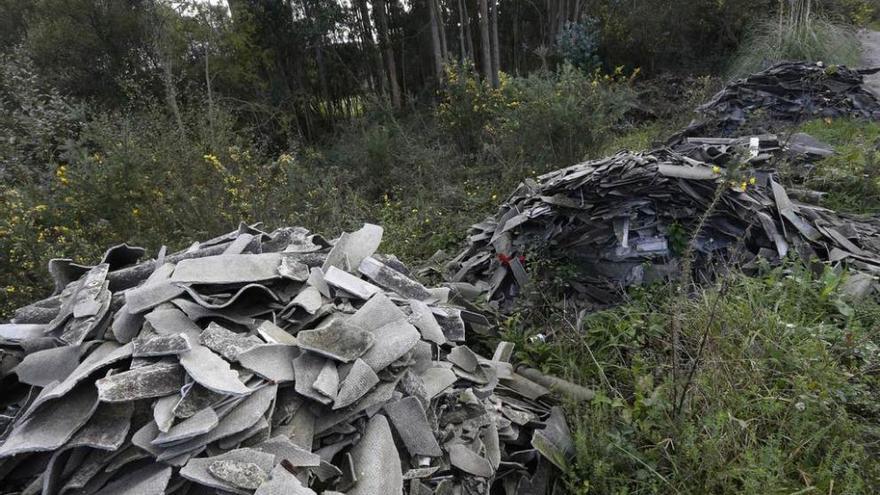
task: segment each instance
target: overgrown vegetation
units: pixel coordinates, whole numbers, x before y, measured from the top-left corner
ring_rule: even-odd
[[[826,194],[821,202],[822,206],[845,212],[859,214],[880,214],[880,133],[880,123],[850,119],[824,120],[820,119],[805,123],[797,129],[835,147],[836,154],[819,162],[813,170],[786,170],[787,174],[797,176],[797,181],[802,182],[803,186]]]
[[[853,25],[830,17],[830,12],[821,11],[818,4],[810,0],[793,0],[787,9],[780,4],[776,19],[769,17],[755,21],[733,60],[728,73],[732,76],[741,76],[761,70],[781,61],[803,60],[834,65],[858,66],[861,61],[861,47]],[[875,7],[870,2],[853,1],[839,6],[856,24],[869,21]]]
[[[703,289],[683,300],[667,285],[634,291],[627,306],[588,315],[574,314],[539,303],[510,319],[505,337],[518,343],[519,358],[552,373],[594,386],[598,397],[587,404],[571,404],[578,454],[569,469],[570,493],[830,493],[869,494],[880,490],[880,471],[875,461],[880,430],[877,411],[880,307],[869,301],[851,302],[840,290],[848,275],[829,271],[817,276],[797,260],[750,277],[734,271],[716,286]],[[681,321],[681,341],[687,357],[677,378],[673,378],[670,320]],[[539,332],[553,334],[546,342],[534,336]],[[686,380],[691,365],[697,368],[691,381]],[[682,409],[675,411],[681,394],[685,394]],[[707,339],[703,353],[698,354],[704,333]]]

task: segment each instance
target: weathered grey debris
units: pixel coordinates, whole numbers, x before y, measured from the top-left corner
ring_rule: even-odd
[[[329,299],[331,296],[330,289],[324,278],[324,272],[318,267],[312,267],[310,270],[310,275],[306,282],[307,285],[318,290],[322,296]]]
[[[472,475],[487,478],[494,476],[494,470],[488,460],[462,444],[458,443],[448,447],[449,457],[451,465],[463,471]]]
[[[565,395],[571,398],[582,401],[588,401],[592,400],[595,394],[592,390],[563,379],[553,376],[547,375],[533,368],[525,367],[517,367],[516,372],[528,379],[551,390]]]
[[[479,365],[478,356],[466,346],[457,346],[450,351],[446,358],[449,361],[465,371],[472,373],[476,372]]]
[[[406,320],[406,315],[386,295],[379,293],[371,298],[348,319],[348,323],[371,332],[390,323],[402,320]]]
[[[127,304],[124,304],[115,314],[112,321],[111,328],[114,338],[121,343],[128,343],[136,337],[141,329],[145,319],[143,314],[131,312]]]
[[[405,320],[396,320],[372,331],[375,341],[366,353],[361,356],[362,360],[369,365],[377,372],[387,367],[412,349],[420,339],[420,335],[417,329]]]
[[[156,456],[159,461],[169,460],[187,453],[213,442],[235,434],[250,428],[260,420],[269,408],[273,401],[277,390],[277,385],[273,384],[260,388],[233,407],[230,412],[223,417],[217,427],[205,434],[164,450]]]
[[[99,405],[93,415],[83,427],[77,431],[67,443],[66,448],[85,446],[96,449],[113,451],[119,449],[123,444],[131,427],[130,422],[134,409],[133,403],[103,403]]]
[[[429,306],[422,301],[413,299],[409,301],[412,315],[409,321],[419,330],[423,339],[441,345],[446,343],[446,338],[441,328]]]
[[[257,334],[267,342],[270,343],[296,345],[297,341],[295,337],[270,321],[266,320],[261,322],[256,328]]]
[[[198,412],[192,416],[174,425],[166,432],[160,432],[150,443],[160,446],[174,444],[207,433],[216,427],[219,422],[219,418],[213,409],[209,407]]]
[[[199,339],[199,343],[211,350],[220,354],[224,358],[229,361],[236,361],[240,353],[261,344],[259,340],[253,337],[247,335],[234,332],[223,327],[215,322],[211,322],[200,335]]]
[[[82,346],[78,345],[72,345],[43,350],[29,354],[13,369],[21,382],[40,387],[45,387],[53,382],[59,382],[65,379],[78,367]]]
[[[156,333],[160,335],[170,335],[182,333],[188,337],[190,344],[194,344],[198,342],[202,329],[186,316],[187,315],[179,309],[174,307],[164,307],[160,309],[158,308],[146,314],[145,319]]]
[[[348,271],[356,270],[363,260],[375,253],[381,241],[383,233],[382,227],[366,223],[360,230],[350,233],[343,233],[335,243],[322,267],[325,272],[332,267]]]
[[[423,381],[427,398],[431,399],[450,387],[457,381],[457,377],[450,369],[439,367],[433,367],[428,369],[420,375]]]
[[[297,254],[283,253],[281,255],[281,262],[278,269],[280,275],[285,278],[299,282],[304,282],[309,279],[310,271],[309,266],[297,260],[298,258]]]
[[[313,384],[314,390],[331,400],[335,400],[338,392],[339,384],[339,377],[336,363],[331,360],[326,360],[321,371],[318,375]]]
[[[280,265],[282,257],[280,253],[265,253],[261,254],[251,254],[223,255],[183,260],[178,262],[170,280],[177,282],[203,284],[223,284],[259,282],[271,280],[279,277],[278,269]]]
[[[497,345],[492,358],[492,361],[497,363],[502,362],[506,363],[510,361],[513,356],[515,346],[512,342],[502,341]]]
[[[162,397],[155,401],[153,405],[153,418],[160,432],[167,432],[174,423],[175,419],[174,410],[175,406],[181,401],[181,394],[177,393],[163,397]]]
[[[256,490],[255,495],[318,495],[314,491],[302,485],[299,479],[289,471],[283,465],[277,465],[271,472],[268,480],[266,481]]]
[[[330,321],[316,329],[300,331],[297,335],[298,344],[301,348],[341,362],[350,362],[364,355],[374,344],[375,336],[371,333],[350,324],[345,319],[332,317]]]
[[[142,285],[125,292],[125,303],[128,312],[135,314],[142,313],[163,303],[171,300],[177,297],[185,291],[183,286],[171,280],[172,273],[176,270],[173,264],[165,264],[152,273]]]
[[[295,375],[295,379],[294,383],[296,392],[315,401],[325,404],[330,404],[331,400],[314,389],[314,384],[321,372],[327,359],[320,355],[309,352],[304,352],[293,361]]]
[[[379,383],[379,378],[371,366],[358,358],[352,364],[348,373],[341,383],[333,405],[333,409],[340,409],[349,406],[367,394],[375,385]]]
[[[30,412],[35,410],[41,405],[47,402],[64,396],[70,392],[81,382],[97,371],[109,365],[131,357],[131,344],[120,346],[113,342],[105,342],[89,354],[72,373],[61,382],[54,386],[48,386],[43,389],[28,409],[25,416]]]
[[[432,294],[421,284],[392,268],[391,268],[372,257],[367,257],[359,264],[358,271],[378,285],[388,290],[392,291],[405,298],[424,301],[432,298]]]
[[[274,459],[274,455],[247,448],[242,448],[213,457],[191,459],[180,471],[180,475],[189,480],[202,485],[243,495],[248,495],[266,479],[266,474],[272,470]],[[253,464],[260,471],[240,468],[247,464]],[[221,461],[228,461],[233,464],[224,463],[213,470],[211,466]],[[250,487],[257,479],[261,480],[254,488]]]
[[[541,430],[536,430],[533,435],[531,444],[536,449],[546,458],[560,469],[565,469],[568,464],[568,461],[574,452],[574,446],[570,431],[561,408],[557,406],[552,408],[550,416],[546,422],[546,427]]]
[[[288,304],[288,308],[298,307],[307,313],[314,315],[323,304],[323,297],[319,289],[311,286],[307,286]]]
[[[218,393],[232,395],[245,395],[251,393],[250,389],[240,381],[237,373],[233,371],[228,363],[205,347],[201,346],[194,346],[191,350],[179,355],[180,363],[193,380],[208,389]]]
[[[43,337],[50,326],[46,324],[12,323],[4,323],[0,325],[0,339],[7,341],[11,343],[16,343],[29,340],[34,340]]]
[[[461,310],[454,308],[433,306],[431,310],[440,326],[446,339],[453,342],[461,342],[465,340],[465,333],[466,331],[464,322],[461,316]]]
[[[218,441],[215,445],[222,450],[229,450],[241,447],[252,447],[253,444],[267,439],[270,427],[269,422],[264,418],[260,418],[255,424],[245,430],[227,437]]]
[[[197,383],[191,383],[182,389],[182,395],[175,404],[172,410],[173,415],[178,418],[186,418],[190,417],[197,412],[207,407],[212,406],[227,397],[225,394],[215,392],[202,386]]]
[[[268,479],[268,473],[255,463],[225,459],[212,462],[208,467],[208,471],[216,478],[226,482],[238,488],[249,490],[255,490]]]
[[[401,463],[388,422],[384,416],[377,414],[371,418],[367,425],[364,435],[351,452],[357,476],[357,480],[352,489],[348,491],[348,495],[402,494],[403,486]]]
[[[178,391],[184,385],[184,375],[182,367],[176,363],[160,362],[101,378],[95,382],[100,400],[104,402],[123,402],[155,397],[161,397]]]
[[[191,350],[192,347],[185,333],[165,335],[157,335],[145,340],[139,339],[132,340],[132,357],[150,357],[174,355]]]
[[[528,379],[517,373],[512,373],[505,377],[499,378],[500,383],[513,390],[518,394],[529,399],[534,400],[550,394],[550,390],[543,386]]]
[[[435,466],[431,467],[423,468],[418,468],[410,469],[403,474],[403,481],[424,478],[429,478],[440,469],[440,466]]]
[[[238,354],[238,360],[241,366],[254,372],[261,376],[274,382],[285,382],[294,380],[293,360],[301,354],[297,347],[285,344],[265,344],[255,346]]]
[[[0,448],[0,458],[27,452],[53,451],[59,448],[67,442],[79,428],[83,426],[91,417],[98,406],[97,390],[89,384],[84,384],[65,396],[63,400],[53,400],[42,405],[25,420],[15,426]]]
[[[314,467],[319,465],[321,460],[320,456],[296,445],[286,435],[277,435],[253,447],[254,449],[274,455],[276,464],[286,460],[292,467]]]
[[[324,279],[328,285],[335,287],[352,296],[365,300],[382,291],[378,287],[332,265],[324,274]]]
[[[172,474],[172,468],[158,463],[145,466],[135,471],[129,472],[107,485],[94,495],[164,495]]]
[[[188,296],[198,305],[207,310],[222,310],[237,307],[238,303],[259,304],[269,304],[280,301],[278,297],[273,291],[263,284],[253,283],[240,288],[231,296],[220,298],[209,295],[204,295],[191,286],[186,286],[184,289]]]
[[[442,452],[434,434],[428,422],[426,414],[421,403],[417,398],[411,396],[385,405],[384,409],[394,427],[412,457],[420,456],[440,457]]]
[[[72,319],[63,327],[59,338],[64,342],[71,345],[81,344],[87,338],[93,335],[101,325],[105,322],[110,306],[112,295],[107,288],[108,284],[105,280],[91,279],[92,270],[82,280],[83,288],[73,296]],[[99,287],[95,290],[87,284],[100,283]]]

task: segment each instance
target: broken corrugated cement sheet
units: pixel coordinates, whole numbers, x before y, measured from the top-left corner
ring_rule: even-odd
[[[514,373],[512,363],[488,360],[454,342],[465,340],[465,332],[490,325],[484,317],[449,303],[449,290],[423,287],[396,258],[375,254],[381,230],[373,225],[330,244],[300,228],[264,233],[248,226],[180,253],[165,254],[137,265],[76,266],[53,263],[63,295],[16,314],[41,319],[0,325],[0,358],[9,371],[0,387],[0,418],[8,432],[0,445],[0,457],[17,456],[9,466],[46,466],[31,473],[0,468],[0,486],[13,493],[153,494],[222,492],[250,495],[337,493],[357,494],[402,493],[404,474],[424,493],[472,490],[503,490],[507,479],[530,480],[538,468],[526,467],[516,453],[533,441],[551,457],[561,440],[548,431],[532,437],[550,413],[550,392]],[[457,452],[481,446],[484,454]],[[114,264],[130,259],[120,250]]]

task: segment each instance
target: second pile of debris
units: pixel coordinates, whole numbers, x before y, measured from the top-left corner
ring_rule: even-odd
[[[382,236],[382,228],[370,224],[331,243],[298,227],[267,234],[250,227],[194,246],[188,250],[136,264],[144,250],[123,245],[109,250],[100,264],[87,267],[56,259],[50,266],[60,293],[17,312],[14,321],[0,327],[0,493],[142,495],[226,493],[269,495],[348,494],[352,495],[425,494],[551,493],[573,448],[565,419],[549,396],[554,380],[532,370],[515,370],[510,361],[513,346],[503,342],[489,360],[463,345],[466,330],[489,324],[482,316],[450,304],[450,288],[427,288],[411,278],[398,259],[374,254]]]
[[[880,220],[850,217],[817,206],[795,202],[770,172],[753,171],[754,176],[731,183],[724,169],[667,148],[642,153],[622,152],[610,157],[572,166],[524,182],[501,207],[497,214],[470,228],[469,247],[449,263],[451,281],[481,285],[493,305],[506,312],[529,281],[526,266],[533,251],[574,262],[580,276],[568,282],[580,297],[579,308],[601,307],[618,302],[625,287],[653,280],[663,280],[679,272],[680,259],[692,234],[706,217],[694,244],[697,270],[715,260],[724,261],[736,254],[747,261],[761,256],[773,264],[794,250],[805,260],[841,261],[868,274],[880,274]],[[691,143],[686,151],[693,156],[711,155],[719,160],[738,144],[735,140],[702,140]],[[753,145],[755,161],[768,160],[767,149],[782,150],[777,141],[764,137],[744,141]],[[863,290],[871,290],[870,276],[863,279]],[[811,153],[821,154],[821,148],[811,149]]]
[[[731,137],[749,134],[772,131],[774,129],[745,129],[747,124],[761,125],[764,118],[771,121],[796,122],[816,118],[849,117],[871,119],[880,119],[880,100],[863,86],[863,75],[877,73],[880,69],[850,69],[844,66],[827,66],[821,63],[784,62],[729,84],[709,101],[697,109],[702,116],[683,131],[672,138],[671,142],[677,142],[684,137],[698,136]]]

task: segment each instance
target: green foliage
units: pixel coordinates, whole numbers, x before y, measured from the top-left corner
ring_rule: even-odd
[[[520,356],[550,372],[593,387],[598,393],[593,402],[568,406],[570,422],[576,438],[577,455],[568,474],[570,493],[797,493],[876,493],[880,486],[880,469],[875,461],[880,430],[876,406],[880,388],[875,369],[880,362],[880,340],[875,331],[880,322],[880,307],[871,301],[851,302],[838,290],[847,275],[828,272],[817,276],[797,261],[752,277],[734,272],[726,282],[728,288],[712,287],[683,299],[665,286],[633,290],[629,305],[580,317],[558,308],[529,309],[511,319],[506,337],[519,343]],[[684,364],[676,379],[672,378],[670,323],[674,315],[680,322]],[[708,339],[680,414],[673,411],[704,332]],[[553,339],[548,342],[535,341],[531,336],[552,329]]]
[[[821,61],[829,65],[859,66],[861,59],[861,46],[855,32],[850,26],[819,17],[814,17],[798,23],[788,18],[776,19],[767,19],[756,23],[733,59],[729,71],[732,77],[742,76],[765,68],[780,61],[788,60]]]
[[[556,45],[565,62],[587,72],[592,72],[600,63],[597,53],[599,43],[598,38],[598,26],[595,20],[589,19],[583,23],[567,22],[564,28],[557,36]]]
[[[471,152],[482,150],[500,156],[503,161],[522,172],[573,163],[584,158],[589,150],[608,137],[623,124],[625,113],[634,105],[634,95],[630,85],[638,70],[626,77],[620,67],[611,75],[597,71],[587,75],[568,64],[555,73],[538,73],[520,78],[512,78],[502,74],[500,87],[496,89],[481,81],[471,70],[449,69],[442,101],[437,108],[437,117],[442,129],[452,135],[462,151]]]
[[[801,131],[833,146],[837,152],[834,156],[822,160],[804,179],[805,187],[828,193],[822,204],[828,208],[851,213],[880,214],[880,132],[880,124],[856,119],[811,120],[800,127]]]

